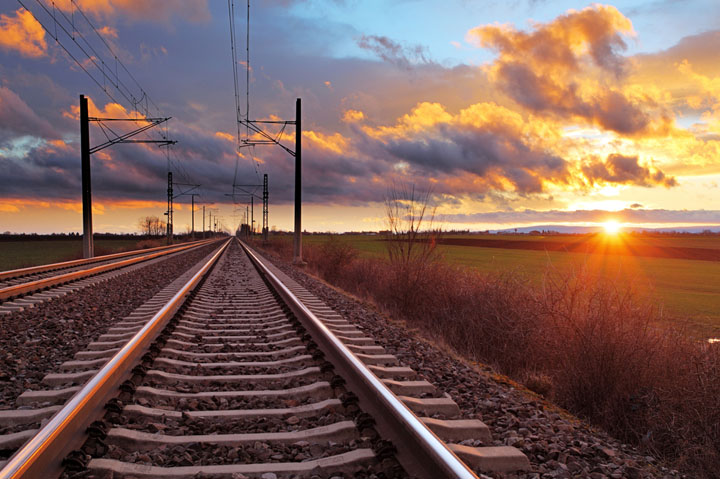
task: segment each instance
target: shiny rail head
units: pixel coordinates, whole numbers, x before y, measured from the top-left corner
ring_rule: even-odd
[[[400,425],[403,431],[409,432],[412,436],[412,441],[418,444],[425,459],[430,458],[439,465],[437,469],[445,471],[448,477],[463,479],[478,479],[477,475],[449,449],[447,445],[441,440],[353,353],[325,326],[323,322],[292,293],[270,270],[247,245],[238,239],[238,241],[251,259],[283,297],[292,302],[295,308],[309,323],[313,325],[313,329],[324,336],[324,343],[333,348],[334,355],[341,360],[357,375],[361,378],[361,383],[371,389],[370,393],[381,398],[381,403],[386,413],[392,416]]]
[[[214,240],[197,240],[197,241],[171,245],[127,251],[98,256],[86,259],[80,259],[34,266],[12,270],[0,271],[0,280],[8,279],[23,276],[62,269],[105,261],[123,257],[164,250],[192,244],[197,245],[208,243]]]
[[[102,411],[102,404],[116,393],[115,389],[124,377],[122,372],[129,372],[145,351],[140,350],[148,343],[148,337],[167,316],[174,313],[186,298],[189,291],[196,286],[230,244],[229,239],[201,268],[126,344],[123,348],[114,355],[96,375],[92,377],[38,433],[10,458],[5,466],[0,472],[0,479],[18,479],[28,477],[53,477],[48,471],[62,471],[59,463],[78,441],[84,438],[86,423],[90,422],[98,408]],[[76,423],[80,420],[84,421],[82,426]]]
[[[15,285],[0,289],[0,301],[26,294],[35,292],[42,289],[81,279],[85,277],[90,276],[155,258],[193,248],[203,246],[197,243],[176,245],[169,248],[164,247],[159,252],[157,249],[149,250],[143,254],[137,255],[131,258],[122,260],[108,264],[72,272],[56,275],[49,277]]]

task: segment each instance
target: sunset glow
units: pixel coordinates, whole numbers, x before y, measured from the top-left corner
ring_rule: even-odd
[[[603,228],[605,233],[610,235],[614,235],[618,234],[621,230],[621,224],[614,220],[608,220],[610,221],[606,221],[603,225]]]
[[[307,231],[352,231],[385,229],[383,202],[393,184],[405,183],[432,192],[431,201],[445,229],[493,230],[556,225],[585,227],[603,223],[610,214],[625,232],[638,227],[720,229],[720,125],[719,2],[696,0],[669,5],[646,1],[577,4],[573,9],[560,2],[520,2],[513,6],[453,0],[439,8],[437,2],[421,0],[411,13],[403,2],[289,2],[257,2],[252,9],[251,64],[238,60],[238,108],[256,120],[293,120],[295,98],[303,97],[303,206]],[[157,115],[174,117],[162,131],[178,143],[168,150],[150,144],[116,145],[92,156],[93,196],[105,207],[102,224],[111,231],[133,232],[139,214],[163,215],[169,169],[178,183],[197,184],[197,204],[217,208],[228,230],[236,228],[246,204],[233,205],[232,184],[258,184],[269,174],[270,224],[286,230],[293,228],[293,163],[286,151],[276,147],[238,148],[238,138],[248,133],[237,129],[227,10],[223,2],[196,1],[150,8],[140,2],[107,0],[80,3],[97,29],[98,53],[112,49],[142,85],[134,104],[116,90],[102,91],[103,75],[90,57],[77,65],[42,28],[43,8],[4,3],[0,11],[0,215],[4,230],[23,232],[79,231],[81,218],[68,221],[67,205],[76,205],[80,199],[78,94],[89,96],[91,117],[135,118],[149,97],[159,108]],[[272,137],[293,146],[294,125],[266,124]],[[245,19],[237,16],[238,52],[245,53]],[[109,133],[91,125],[91,143],[100,144]],[[187,208],[177,216],[180,229],[191,223]],[[245,106],[245,73],[250,79],[250,107]],[[287,25],[302,25],[304,42]],[[60,11],[71,12],[70,2],[56,2]],[[190,196],[179,195],[176,204],[190,203]],[[42,223],[31,221],[43,212],[48,218]]]

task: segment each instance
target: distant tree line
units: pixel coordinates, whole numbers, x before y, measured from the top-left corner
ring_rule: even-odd
[[[156,216],[146,216],[138,219],[138,226],[141,233],[146,236],[162,236],[166,234],[167,223]]]

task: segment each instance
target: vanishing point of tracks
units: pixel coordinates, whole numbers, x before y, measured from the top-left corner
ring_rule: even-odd
[[[28,391],[18,398],[16,410],[0,411],[0,425],[7,434],[0,436],[0,452],[16,450],[0,472],[0,478],[23,477],[174,478],[385,477],[469,478],[483,472],[505,472],[529,468],[527,457],[513,447],[490,447],[490,432],[480,420],[458,418],[460,408],[446,395],[402,365],[366,335],[259,256],[232,238],[130,315],[120,321],[71,360],[44,378],[45,390]]]

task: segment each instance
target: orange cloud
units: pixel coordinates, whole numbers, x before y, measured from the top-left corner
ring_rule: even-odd
[[[232,135],[228,133],[220,131],[215,132],[215,137],[221,138],[230,142],[234,143],[236,140],[235,136]]]
[[[675,178],[668,175],[652,162],[641,162],[637,153],[621,154],[615,152],[621,145],[608,145],[609,151],[604,159],[586,157],[587,148],[583,148],[571,137],[566,137],[560,122],[530,114],[523,114],[492,102],[476,103],[455,113],[448,112],[442,104],[425,102],[418,105],[392,125],[375,127],[365,126],[360,130],[381,145],[393,158],[394,170],[400,174],[432,179],[437,185],[436,191],[473,192],[504,191],[525,195],[558,190],[580,190],[608,185],[664,186],[671,187],[677,184]]]
[[[102,204],[111,209],[144,209],[159,208],[163,209],[167,208],[167,202],[144,200],[103,200]],[[174,209],[179,210],[183,208],[180,204],[174,205]]]
[[[530,121],[525,119],[518,113],[494,103],[478,103],[451,115],[442,104],[424,102],[417,105],[411,112],[400,117],[394,126],[366,127],[361,128],[367,136],[381,142],[386,151],[398,160],[396,170],[417,176],[426,177],[431,175],[446,185],[460,184],[464,191],[483,192],[491,189],[523,193],[538,193],[544,191],[546,182],[567,183],[569,171],[567,161],[553,152],[550,147],[552,140],[558,133],[544,137],[539,134],[552,126],[537,127],[533,125],[542,123],[541,119]]]
[[[74,200],[54,200],[50,201],[36,198],[0,198],[0,212],[17,213],[23,210],[33,208],[60,208],[66,210],[82,213],[82,202]],[[98,214],[103,214],[109,209],[113,210],[122,209],[165,209],[167,205],[166,202],[146,200],[118,199],[106,199],[93,202],[93,213]],[[184,206],[178,203],[174,205],[174,210],[183,210]]]
[[[346,152],[348,140],[339,133],[335,133],[331,135],[328,135],[310,130],[306,130],[301,133],[303,133],[303,137],[309,140],[314,145],[321,148],[326,149],[338,154]]]
[[[364,112],[358,110],[348,109],[343,114],[342,122],[351,123],[361,121],[365,118]]]
[[[37,58],[46,55],[47,49],[47,44],[45,38],[45,31],[30,12],[23,8],[21,8],[16,11],[14,16],[8,16],[0,13],[0,47],[7,50],[19,52],[22,56]]]
[[[99,29],[98,32],[99,33],[103,36],[109,38],[117,39],[118,38],[118,34],[116,29],[112,27],[106,25]]]
[[[625,82],[630,65],[618,52],[627,48],[623,37],[634,35],[633,24],[614,7],[595,4],[580,11],[570,10],[549,23],[533,25],[532,31],[524,32],[507,25],[488,25],[475,28],[468,32],[468,40],[476,45],[498,51],[498,57],[487,69],[491,79],[505,94],[530,111],[559,118],[581,120],[624,135],[666,134],[672,126],[672,114],[653,93],[642,89],[628,89]]]
[[[110,118],[131,119],[144,118],[144,114],[137,111],[129,111],[119,103],[107,103],[104,107],[100,108],[96,105],[91,97],[88,97],[88,113],[90,117]],[[76,104],[71,104],[69,110],[63,111],[63,117],[78,121],[79,121],[80,111],[80,107]]]
[[[99,18],[111,18],[119,14],[124,14],[135,19],[162,21],[167,21],[175,15],[181,16],[191,21],[198,22],[204,22],[210,19],[207,0],[194,0],[190,2],[183,2],[182,8],[178,8],[177,3],[165,0],[74,0],[74,4],[86,13]],[[55,6],[62,11],[71,12],[74,7],[72,0],[54,0]]]
[[[586,163],[582,168],[582,172],[588,183],[593,186],[607,184],[632,184],[642,186],[646,186],[661,185],[669,188],[677,185],[676,178],[667,176],[662,171],[653,167],[640,165],[638,156],[629,156],[618,154],[610,154],[604,162],[594,158]]]

